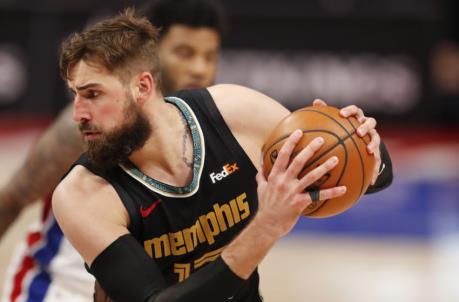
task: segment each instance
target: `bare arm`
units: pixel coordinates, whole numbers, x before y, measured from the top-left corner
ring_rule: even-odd
[[[297,142],[301,139],[302,133],[298,132],[292,135],[282,149],[275,163],[276,167],[266,180],[261,172],[257,174],[259,209],[252,222],[241,233],[222,253],[222,258],[236,275],[244,279],[248,278],[276,242],[290,231],[296,223],[305,207],[310,203],[310,195],[303,193],[305,187],[309,185],[313,179],[317,179],[327,171],[333,168],[337,163],[330,160],[318,169],[298,181],[299,172],[306,162],[321,146],[320,141],[314,141],[298,155],[289,166],[290,156]],[[261,149],[268,136],[277,124],[290,113],[287,109],[277,102],[264,94],[242,86],[225,84],[213,86],[208,89],[228,125],[235,136],[256,167],[260,170]],[[333,188],[321,191],[321,199],[327,199],[337,197],[344,194],[343,188]]]
[[[262,147],[268,136],[278,123],[291,112],[273,99],[259,92],[249,88],[237,85],[227,84],[220,84],[208,88],[209,92],[212,96],[226,123],[237,140],[256,167],[259,166]]]
[[[255,166],[258,166],[261,147],[269,134],[283,117],[287,116],[290,112],[280,104],[266,95],[246,87],[228,84],[222,84],[213,86],[208,89],[215,101],[226,122],[230,127],[237,140],[251,159]],[[368,189],[366,193],[370,193],[377,192],[389,186],[392,182],[393,176],[391,160],[389,154],[376,129],[377,122],[374,118],[365,116],[363,110],[354,105],[351,105],[341,109],[341,115],[344,117],[354,116],[361,124],[359,127],[358,135],[362,137],[370,135],[371,139],[367,147],[369,153],[374,155],[375,161],[371,185]],[[313,102],[313,106],[328,106],[323,100],[317,99]]]
[[[262,173],[258,174],[260,204],[258,213],[252,222],[223,252],[221,257],[193,274],[183,282],[168,287],[160,270],[148,256],[141,245],[128,235],[128,214],[114,189],[103,179],[92,174],[81,166],[76,166],[59,185],[53,195],[53,209],[60,226],[66,236],[90,266],[96,277],[114,300],[144,301],[157,302],[208,301],[221,301],[236,291],[251,274],[277,240],[288,233],[310,201],[309,194],[303,193],[303,188],[321,177],[325,172],[334,167],[335,163],[329,161],[298,182],[297,177],[306,160],[321,146],[320,142],[316,141],[295,157],[294,163],[288,165],[291,152],[301,136],[297,131],[288,141],[278,157],[269,181],[263,178]],[[339,187],[322,191],[322,198],[326,199],[335,197],[345,193]]]
[[[274,164],[278,165],[279,159],[285,161],[273,169],[267,180],[259,171],[257,177],[258,187],[259,209],[251,224],[223,251],[222,258],[235,273],[242,278],[247,279],[269,250],[279,238],[288,233],[295,224],[310,199],[302,193],[311,181],[337,165],[329,160],[317,172],[312,172],[299,181],[297,178],[298,172],[311,155],[321,147],[314,141],[289,163],[292,150],[301,137],[300,131],[297,138],[290,137],[289,146],[282,147],[284,154],[280,155]],[[252,160],[255,166],[259,166],[262,145],[275,126],[290,112],[272,99],[261,93],[248,88],[235,85],[216,85],[208,89],[228,125],[243,148]],[[376,121],[372,118],[365,118],[361,109],[355,106],[348,106],[342,110],[347,116],[356,116],[361,123],[362,137],[368,133],[373,137],[367,148],[377,157],[374,171],[373,182],[377,180],[381,160],[379,152],[380,138],[375,129]],[[345,193],[345,188],[333,188],[329,190],[321,190],[320,196],[321,200],[337,197]],[[314,106],[326,106],[325,102],[319,100],[314,102]]]
[[[72,119],[72,110],[71,106],[67,106],[52,125],[46,130],[29,153],[25,161],[11,177],[4,187],[0,191],[0,236],[5,232],[8,227],[15,219],[23,207],[50,193],[57,185],[62,176],[83,151],[83,146],[77,126]]]

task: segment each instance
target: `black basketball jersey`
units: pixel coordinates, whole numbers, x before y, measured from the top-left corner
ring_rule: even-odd
[[[166,101],[175,105],[182,113],[192,134],[194,157],[192,181],[185,187],[175,187],[150,178],[137,169],[133,164],[128,162],[107,171],[101,171],[92,165],[85,154],[75,163],[84,166],[94,173],[104,178],[114,187],[128,211],[130,218],[129,229],[148,254],[158,265],[169,285],[185,280],[190,274],[216,259],[225,247],[248,223],[256,212],[258,206],[255,175],[256,169],[229,129],[206,88],[179,92],[172,96],[166,97]],[[261,301],[258,291],[259,279],[256,270],[245,285],[231,301]]]

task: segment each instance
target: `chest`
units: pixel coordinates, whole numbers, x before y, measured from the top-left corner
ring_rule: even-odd
[[[172,283],[183,280],[194,271],[217,258],[225,246],[230,243],[249,222],[257,210],[258,206],[256,190],[255,169],[244,161],[229,155],[222,160],[208,153],[198,185],[198,189],[193,195],[186,197],[167,196],[151,190],[135,180],[129,180],[131,198],[135,201],[141,226],[138,239],[147,253],[159,266],[167,280]]]

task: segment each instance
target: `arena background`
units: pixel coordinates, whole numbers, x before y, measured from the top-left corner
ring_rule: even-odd
[[[260,267],[262,278],[261,289],[267,301],[312,301],[331,302],[342,301],[443,302],[459,300],[458,272],[459,268],[459,48],[457,25],[457,5],[454,1],[416,0],[305,0],[263,1],[223,0],[229,19],[229,27],[225,37],[217,82],[240,83],[260,90],[276,98],[292,110],[308,104],[318,96],[337,106],[355,103],[380,121],[378,127],[392,155],[395,177],[393,187],[381,193],[362,198],[361,202],[349,211],[333,218],[316,220],[302,219],[292,233],[274,248]],[[57,69],[57,45],[70,32],[128,5],[141,5],[143,1],[56,1],[0,0],[0,186],[24,158],[33,142],[69,99]],[[30,223],[37,219],[40,204],[36,203],[25,210],[21,218],[0,242],[0,283],[14,247],[23,237]]]

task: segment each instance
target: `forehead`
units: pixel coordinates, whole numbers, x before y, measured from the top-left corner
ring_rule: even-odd
[[[101,85],[109,85],[119,81],[117,77],[112,74],[104,67],[100,65],[82,60],[80,60],[70,69],[69,76],[67,83],[70,88],[72,88],[84,86],[89,83],[97,83]]]
[[[207,27],[194,27],[183,25],[177,24],[172,26],[171,26],[164,36],[161,38],[160,46],[171,47],[186,46],[207,51],[218,51],[220,47],[220,37],[219,33],[215,30],[211,28]]]

